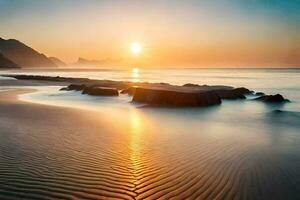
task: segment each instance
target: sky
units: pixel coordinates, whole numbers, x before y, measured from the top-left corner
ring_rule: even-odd
[[[55,56],[69,63],[75,62],[80,57],[96,60],[104,60],[108,63],[127,66],[137,62],[142,66],[162,66],[231,67],[300,67],[300,0],[209,0],[205,1],[197,0],[0,0],[0,37],[5,39],[14,38],[23,42],[48,56]],[[144,47],[140,55],[132,55],[128,46],[133,42],[139,42]]]

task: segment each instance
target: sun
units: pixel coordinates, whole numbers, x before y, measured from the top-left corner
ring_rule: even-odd
[[[132,53],[136,55],[141,53],[142,49],[142,45],[138,42],[134,42],[130,44],[130,49]]]

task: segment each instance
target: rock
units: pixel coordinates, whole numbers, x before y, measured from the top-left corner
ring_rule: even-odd
[[[238,88],[233,89],[233,90],[235,93],[244,95],[247,94],[253,94],[253,91],[250,90],[246,88],[242,87]]]
[[[79,84],[72,84],[67,87],[62,88],[59,90],[64,91],[72,91],[73,90],[78,91],[82,91],[86,86],[82,84],[78,85]]]
[[[68,87],[64,87],[59,90],[61,91],[68,91]]]
[[[241,88],[225,89],[218,89],[214,90],[220,97],[222,99],[228,99],[232,100],[239,99],[246,99],[245,94],[252,94],[253,92],[246,88],[242,87]]]
[[[133,102],[145,103],[146,104],[156,106],[179,107],[205,106],[209,106],[214,105],[221,104],[221,100],[219,96],[215,92],[211,91],[191,91],[177,90],[173,90],[166,88],[161,88],[141,87],[137,87],[134,94],[133,98]]]
[[[262,92],[261,92],[256,92],[255,95],[258,96],[262,96],[266,94]]]
[[[257,98],[254,100],[264,101],[262,102],[276,103],[289,102],[289,100],[284,98],[282,95],[278,94],[274,95],[265,95]]]
[[[188,83],[181,86],[188,87],[199,87],[201,85],[196,84]]]
[[[122,94],[134,95],[136,88],[136,86],[132,86],[134,87],[130,87],[121,91]]]
[[[233,90],[234,88],[230,86],[218,85],[205,85],[207,84],[201,85],[196,84],[188,83],[181,86],[184,87],[192,89],[203,90],[208,91],[208,90],[212,91],[219,90]]]
[[[114,88],[102,87],[93,86],[91,87],[85,87],[82,92],[82,94],[86,94],[94,96],[117,96],[119,95],[118,90]]]
[[[162,82],[158,84],[165,85],[171,85],[168,83]]]
[[[215,91],[219,96],[221,99],[228,99],[232,100],[239,99],[246,99],[246,97],[238,91],[234,89],[235,90],[217,90]]]

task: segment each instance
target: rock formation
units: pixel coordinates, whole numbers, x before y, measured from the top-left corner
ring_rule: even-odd
[[[82,84],[78,85],[79,84],[72,84],[68,86],[60,89],[60,90],[71,91],[73,90],[78,91],[82,91],[86,86]]]
[[[130,87],[126,89],[124,89],[120,92],[123,94],[134,95],[135,91],[137,87],[133,86],[134,87]]]
[[[282,95],[278,94],[274,95],[265,95],[257,98],[254,100],[257,100],[269,103],[278,103],[289,102],[289,100],[284,98]]]
[[[67,87],[62,88],[61,90],[71,90],[82,91],[82,93],[92,95],[111,96],[115,96],[119,95],[118,90],[121,90],[121,94],[126,94],[133,95],[133,102],[139,102],[154,106],[171,106],[175,107],[198,106],[207,106],[220,104],[222,99],[245,99],[245,94],[255,94],[254,92],[246,88],[235,88],[228,86],[217,85],[213,86],[203,85],[194,85],[190,84],[183,86],[179,86],[167,84],[155,83],[135,83],[126,81],[96,80],[85,78],[78,78],[56,77],[44,76],[22,75],[5,75],[3,76],[24,80],[30,80],[53,81],[72,84]],[[279,94],[275,95],[266,95],[256,98],[256,100],[267,102],[286,102],[290,100],[285,99]]]
[[[86,94],[94,96],[118,96],[119,94],[117,89],[113,88],[103,87],[92,86],[90,87],[85,87],[82,92],[82,94]]]
[[[176,90],[161,88],[141,87],[137,87],[134,94],[133,98],[133,102],[143,103],[154,106],[161,106],[184,107],[207,106],[221,104],[221,100],[215,92],[211,91],[194,91]]]
[[[258,96],[262,96],[266,94],[262,92],[261,92],[256,92],[255,95]]]

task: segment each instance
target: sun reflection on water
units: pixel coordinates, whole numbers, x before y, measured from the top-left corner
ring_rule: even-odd
[[[132,162],[132,167],[134,175],[135,174],[140,170],[141,166],[140,167],[141,159],[141,151],[142,135],[144,122],[140,112],[139,111],[135,109],[131,109],[129,112],[130,133],[131,140],[130,145],[131,151],[130,158]]]
[[[139,77],[140,79],[140,72],[139,68],[133,68],[131,73],[131,77],[133,82],[139,82],[140,81]]]

